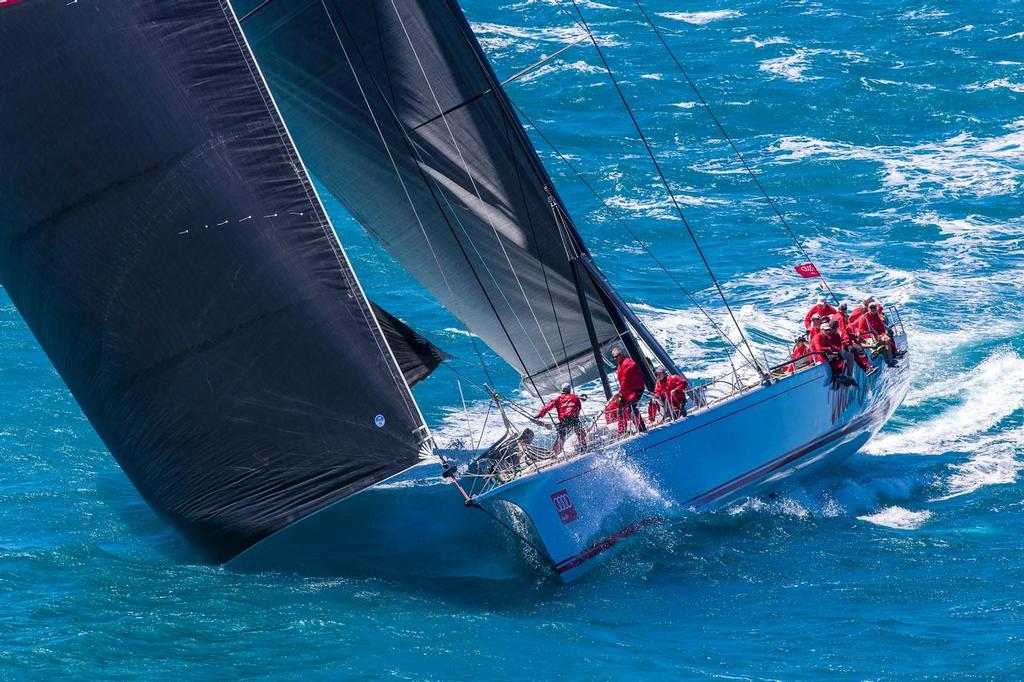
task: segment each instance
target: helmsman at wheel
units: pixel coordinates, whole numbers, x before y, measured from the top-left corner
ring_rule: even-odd
[[[557,411],[558,422],[556,439],[553,445],[553,452],[557,454],[561,452],[564,441],[571,431],[576,437],[578,448],[582,450],[586,447],[586,435],[580,421],[581,401],[579,397],[574,394],[569,383],[564,383],[561,387],[561,394],[550,401],[542,407],[536,416],[537,420],[541,418],[553,409]]]

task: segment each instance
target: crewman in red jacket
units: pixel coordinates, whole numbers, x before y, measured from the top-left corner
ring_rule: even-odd
[[[868,296],[862,300],[861,304],[852,311],[849,316],[848,321],[849,324],[855,323],[857,319],[869,311],[870,304],[874,302],[878,306],[878,310],[884,322],[885,318],[881,304],[878,303],[873,296]]]
[[[811,318],[807,335],[809,340],[813,345],[813,340],[820,332],[820,327],[822,320],[821,316],[816,313]]]
[[[542,407],[536,416],[537,420],[543,417],[551,410],[555,410],[558,418],[557,435],[552,449],[555,454],[560,454],[566,437],[571,433],[577,438],[577,449],[582,450],[586,448],[586,435],[580,421],[581,407],[581,399],[573,393],[570,383],[564,383],[561,387],[561,393]]]
[[[646,426],[638,408],[638,403],[642,396],[645,389],[645,384],[642,371],[635,361],[625,355],[619,347],[612,349],[612,355],[617,365],[617,377],[619,388],[618,397],[618,433],[624,433],[630,424],[635,425],[638,432],[646,432]]]
[[[677,418],[686,416],[686,407],[688,383],[685,377],[674,374],[668,374],[664,368],[659,368],[655,374],[656,380],[654,392],[657,399],[652,399],[648,407],[648,419],[653,422],[656,418],[660,409],[666,407],[666,420],[673,420]]]
[[[830,322],[824,322],[821,326],[821,332],[811,340],[812,350],[819,353],[823,359],[829,362],[832,370],[833,384],[853,385],[857,383],[853,378],[844,374],[845,364],[842,358],[843,342],[839,335]]]
[[[844,301],[838,305],[837,310],[831,317],[832,324],[837,326],[840,336],[844,337],[846,333],[846,329],[849,323],[849,316],[848,303]]]
[[[811,347],[807,340],[807,335],[801,335],[796,337],[791,356],[792,363],[788,365],[787,370],[790,374],[794,373],[798,370],[815,363],[815,356],[811,356]]]
[[[888,327],[879,312],[880,307],[878,303],[871,301],[868,306],[868,311],[859,316],[854,324],[854,330],[859,336],[861,341],[872,337],[879,342],[887,365],[891,367],[897,366],[894,356],[895,348],[894,342],[888,333]]]
[[[810,328],[812,318],[815,314],[819,315],[823,319],[827,318],[836,312],[836,309],[829,305],[824,297],[819,297],[816,304],[810,308],[805,317],[805,328]]]

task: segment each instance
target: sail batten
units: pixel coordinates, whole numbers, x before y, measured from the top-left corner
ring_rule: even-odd
[[[245,22],[244,28],[303,156],[315,176],[406,270],[495,352],[526,377],[549,388],[566,379],[583,380],[597,377],[595,362],[579,366],[578,359],[593,353],[569,258],[583,247],[572,226],[559,227],[550,202],[561,203],[460,9],[452,2],[435,0],[351,0],[344,3],[317,0],[269,3]],[[602,346],[615,342],[617,331],[596,287],[586,279],[584,294],[592,312],[595,334]],[[255,0],[235,3],[242,14],[260,4]]]
[[[215,561],[226,561],[280,529],[416,464],[420,456],[425,427],[402,373],[421,378],[439,361],[437,348],[368,303],[352,270],[226,0],[112,0],[83,9],[58,3],[20,3],[5,10],[0,27],[0,63],[16,67],[0,70],[0,166],[6,170],[0,193],[0,281],[91,423],[143,497]]]

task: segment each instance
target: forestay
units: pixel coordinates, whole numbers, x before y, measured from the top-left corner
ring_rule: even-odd
[[[25,2],[0,10],[0,166],[0,280],[96,430],[145,498],[215,560],[224,561],[279,529],[418,462],[424,424],[261,79],[228,3],[219,0],[107,0],[87,3]]]
[[[578,381],[596,376],[594,356],[569,258],[584,248],[570,223],[560,228],[553,214],[553,205],[565,215],[547,175],[512,110],[459,7],[444,0],[284,0],[235,2],[244,28],[305,160],[313,173],[385,248],[475,334],[520,372],[547,388],[570,377]],[[581,280],[593,318],[597,347],[605,347],[618,337],[606,304],[588,277]]]

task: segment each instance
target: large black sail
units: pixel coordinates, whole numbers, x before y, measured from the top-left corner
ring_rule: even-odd
[[[281,122],[228,4],[220,0],[109,0],[72,3],[38,0],[0,7],[0,280],[101,437],[145,498],[215,560],[226,560],[278,529],[417,462],[422,420]]]
[[[458,6],[446,0],[274,0],[241,0],[235,3],[248,38],[310,170],[409,272],[513,367],[549,386],[567,378],[567,366],[576,379],[595,376],[593,353],[568,255],[582,245],[571,226],[560,229],[553,214],[553,188]],[[599,347],[618,337],[605,306],[589,279],[582,280]]]

